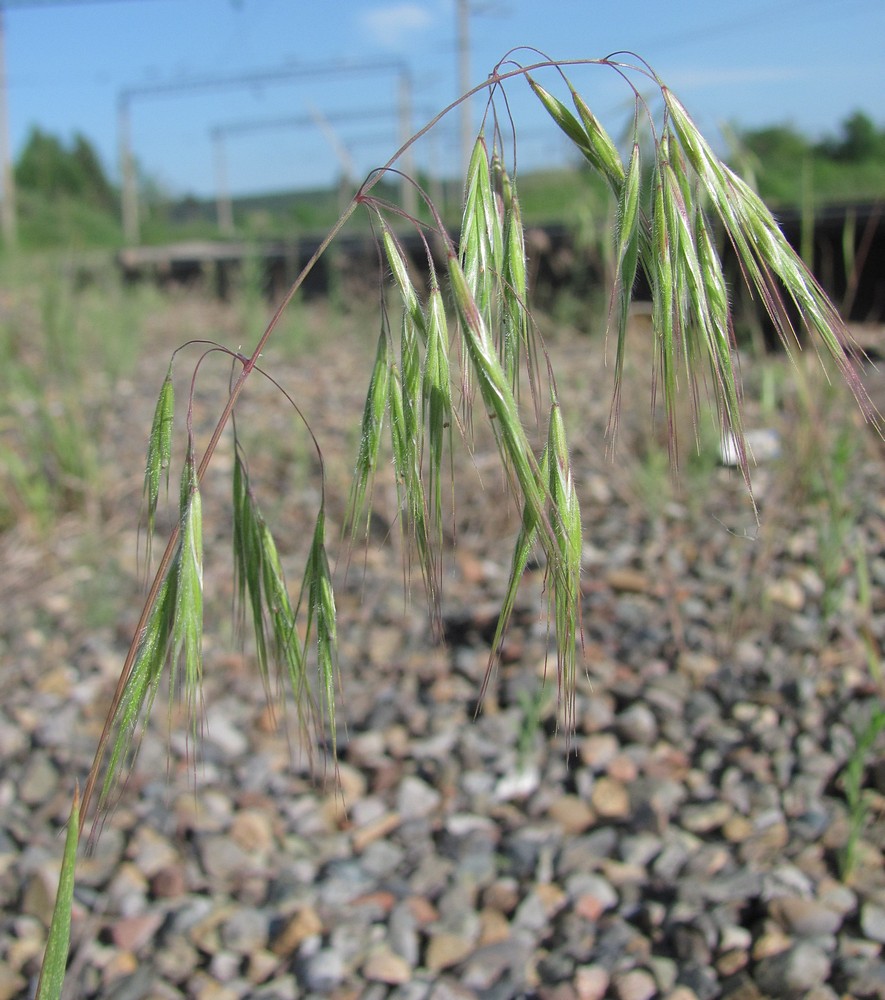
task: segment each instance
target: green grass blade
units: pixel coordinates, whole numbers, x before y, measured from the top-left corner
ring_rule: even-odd
[[[596,154],[592,147],[589,137],[582,124],[564,104],[534,80],[530,75],[526,74],[526,79],[533,91],[556,124],[577,147],[589,162],[601,169],[596,160]]]
[[[168,484],[169,470],[171,457],[174,410],[174,384],[172,378],[172,363],[170,363],[155,407],[149,439],[144,482],[144,493],[147,503],[148,535],[148,550],[153,535],[161,483],[164,473]]]
[[[299,720],[303,725],[312,714],[312,697],[307,685],[305,665],[305,649],[297,629],[296,612],[293,608],[277,547],[270,530],[262,521],[260,532],[263,604],[270,623],[275,659],[278,671],[285,671],[294,699]]]
[[[363,411],[357,460],[349,499],[346,523],[350,524],[351,543],[355,538],[358,524],[363,523],[367,532],[370,513],[366,500],[376,473],[385,414],[387,410],[391,359],[389,337],[386,329],[382,329],[378,342],[375,359]]]
[[[325,514],[322,507],[318,514],[306,567],[304,585],[307,591],[308,612],[306,632],[306,642],[310,641],[311,635],[315,637],[318,676],[324,714],[328,725],[333,756],[337,757],[336,690],[337,682],[337,638],[336,611],[333,584],[324,542]]]
[[[544,492],[537,479],[537,469],[526,434],[521,422],[517,403],[507,377],[490,340],[485,324],[457,259],[449,257],[449,272],[453,294],[470,360],[478,382],[483,400],[494,427],[503,458],[514,474],[519,487],[517,499],[528,504],[539,522],[543,522]]]
[[[502,291],[505,308],[504,325],[504,341],[502,351],[505,371],[516,394],[518,395],[520,363],[523,352],[529,362],[529,374],[533,385],[536,377],[536,369],[530,343],[530,323],[528,311],[528,295],[525,244],[520,205],[516,189],[502,168],[502,185],[507,193],[505,203],[503,252],[504,256],[503,287]]]
[[[623,162],[615,144],[579,93],[569,85],[573,103],[579,114],[588,143],[589,149],[583,153],[588,159],[609,181],[615,193],[619,194],[625,178],[625,171]]]
[[[248,472],[242,455],[237,447],[233,475],[233,552],[238,626],[243,629],[246,606],[249,608],[259,670],[266,689],[269,690],[269,661],[267,639],[267,626],[262,588],[264,559],[263,538],[264,521],[252,495]]]
[[[441,545],[442,539],[442,461],[444,449],[447,441],[451,452],[451,446],[453,411],[451,393],[451,375],[448,352],[448,330],[443,298],[434,274],[427,308],[428,322],[428,333],[422,380],[422,399],[427,428],[429,459],[429,486],[437,543]]]
[[[59,1000],[63,988],[70,942],[70,929],[80,824],[79,818],[80,804],[79,787],[75,787],[69,818],[59,883],[36,993],[36,1000]]]
[[[624,367],[628,321],[633,288],[636,278],[639,256],[641,215],[640,211],[641,165],[639,142],[634,143],[618,205],[616,220],[617,241],[615,259],[615,280],[613,291],[617,299],[617,340],[615,374],[615,388],[612,402],[613,424],[615,427]]]
[[[835,362],[869,420],[878,424],[881,418],[868,398],[844,345],[848,337],[843,321],[802,260],[789,245],[767,207],[750,187],[719,160],[696,127],[682,104],[666,87],[662,91],[673,127],[687,158],[718,215],[737,254],[745,279],[758,293],[788,353],[792,354],[798,344],[795,331],[783,301],[783,289],[797,307],[804,324]]]
[[[514,609],[519,586],[537,542],[541,527],[532,509],[524,504],[521,527],[514,546],[507,586],[490,651],[488,663],[480,693],[479,702],[483,702],[492,676],[499,661],[503,637],[507,630]],[[542,482],[546,482],[549,477],[548,449],[546,447],[539,463],[539,476]]]
[[[497,281],[503,270],[503,230],[493,191],[490,163],[486,144],[480,135],[474,145],[468,168],[466,191],[462,219],[460,247],[462,266],[469,288],[486,322],[490,322],[494,305]]]
[[[572,479],[563,426],[558,406],[554,404],[548,447],[549,478],[542,480],[520,419],[516,402],[498,358],[492,349],[480,314],[456,259],[450,257],[449,266],[453,292],[470,358],[474,368],[484,403],[493,422],[502,457],[512,473],[514,493],[523,510],[524,538],[518,543],[515,566],[517,570],[531,543],[537,525],[537,538],[545,554],[554,604],[554,621],[558,650],[558,672],[564,720],[569,727],[573,722],[576,663],[575,648],[580,602],[580,558],[582,550],[580,512]],[[515,577],[513,570],[508,590],[513,591]]]
[[[184,690],[193,736],[197,736],[198,706],[202,681],[202,635],[203,613],[202,574],[202,510],[201,495],[193,457],[189,456],[184,468],[182,481],[181,537],[176,588],[176,605],[172,641],[173,678],[180,662],[184,668]]]
[[[403,315],[400,348],[400,361],[403,433],[408,439],[411,453],[414,457],[413,468],[420,468],[423,439],[422,400],[422,378],[421,355],[418,339],[418,330],[408,313]]]
[[[391,270],[402,297],[406,313],[410,318],[415,328],[421,335],[422,339],[426,339],[426,322],[419,298],[409,275],[409,270],[404,254],[387,224],[382,221],[382,241]]]
[[[99,811],[106,806],[123,764],[130,766],[137,750],[134,737],[140,721],[145,722],[150,712],[168,656],[174,625],[176,602],[175,597],[180,550],[173,560],[160,587],[155,603],[141,636],[137,653],[114,717],[115,736],[108,760],[99,799]]]
[[[552,596],[557,650],[557,668],[558,688],[562,717],[566,731],[570,732],[574,729],[577,669],[576,646],[580,624],[580,585],[581,557],[583,546],[580,508],[573,480],[564,424],[559,404],[554,402],[550,414],[547,449],[549,474],[550,520],[560,556],[556,572],[552,575],[550,591]]]
[[[391,364],[388,397],[391,420],[391,439],[405,553],[411,551],[406,535],[414,541],[435,626],[439,627],[439,586],[438,569],[429,529],[427,499],[421,472],[420,436],[416,436],[410,407],[405,404],[404,379],[398,367]]]
[[[652,239],[651,250],[646,263],[652,279],[653,319],[657,339],[658,357],[670,432],[670,439],[672,443],[673,413],[677,388],[675,363],[678,331],[676,321],[677,314],[674,257],[675,249],[670,228],[670,214],[667,209],[662,166],[659,160],[655,166],[653,179],[652,214]]]

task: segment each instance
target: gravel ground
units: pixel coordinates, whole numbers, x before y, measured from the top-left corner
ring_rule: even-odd
[[[841,863],[852,829],[843,770],[884,691],[867,654],[885,644],[885,481],[881,447],[845,415],[845,399],[814,384],[808,401],[784,388],[777,411],[750,406],[750,426],[774,426],[785,455],[755,471],[758,528],[738,474],[686,456],[681,489],[670,486],[647,428],[647,379],[627,383],[622,448],[614,463],[603,457],[609,391],[599,345],[559,330],[550,345],[569,419],[587,534],[584,562],[584,673],[579,677],[575,732],[560,731],[540,569],[529,572],[499,667],[479,716],[477,703],[517,519],[506,509],[489,442],[478,433],[473,463],[459,460],[458,544],[447,553],[443,643],[433,641],[419,587],[404,600],[402,559],[390,485],[378,483],[370,544],[340,574],[341,687],[338,779],[324,740],[287,730],[257,679],[253,659],[229,640],[230,572],[224,451],[205,494],[207,623],[203,739],[195,750],[180,710],[157,707],[137,763],[92,853],[80,861],[67,996],[135,1000],[332,997],[410,1000],[785,998],[885,997],[885,736],[879,735],[859,772],[866,807],[846,876]],[[140,489],[139,454],[165,363],[154,348],[143,378],[115,385],[101,433],[107,488],[96,508],[64,519],[40,543],[23,527],[0,538],[4,616],[0,627],[0,999],[30,995],[41,958],[71,791],[86,773],[138,608],[134,526]],[[308,415],[325,451],[332,493],[345,485],[374,334],[338,335],[345,324],[315,309],[302,317],[319,354],[273,369]],[[315,462],[285,405],[243,407],[243,435],[254,441],[253,470],[292,577],[316,500]],[[161,344],[212,329],[236,336],[235,317],[205,303],[184,300],[155,322]],[[846,426],[856,447],[829,462]]]

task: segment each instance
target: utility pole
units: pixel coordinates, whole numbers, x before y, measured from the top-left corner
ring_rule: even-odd
[[[0,177],[2,177],[2,202],[0,202],[0,220],[4,242],[7,247],[14,247],[17,243],[17,226],[15,184],[10,152],[5,53],[4,17],[2,4],[0,4]]]
[[[399,92],[399,107],[398,112],[401,141],[406,142],[412,135],[412,79],[408,68],[404,68],[400,75]],[[414,185],[410,179],[415,177],[413,151],[411,147],[404,154],[402,166],[403,174],[401,185],[401,194],[402,206],[406,214],[414,218],[417,214],[417,193]]]
[[[138,245],[140,234],[139,203],[134,160],[131,149],[129,95],[125,92],[119,96],[118,107],[118,130],[121,179],[121,206],[124,240],[129,246]]]
[[[469,27],[470,0],[457,0],[457,42],[458,64],[458,97],[464,94],[470,89],[471,83]],[[463,101],[460,107],[460,140],[462,168],[465,172],[469,163],[474,138],[470,110],[470,101]]]
[[[349,181],[355,180],[356,167],[349,149],[333,126],[340,123],[373,121],[387,119],[395,115],[399,121],[398,133],[402,142],[412,135],[411,121],[412,113],[410,85],[404,72],[400,105],[397,109],[385,108],[367,108],[350,111],[325,113],[314,106],[309,114],[265,119],[248,119],[215,125],[210,133],[215,145],[217,219],[220,229],[224,232],[230,218],[232,226],[225,140],[226,136],[270,130],[312,127],[319,127],[321,132],[331,144],[343,167]],[[414,176],[414,171],[404,155],[401,200],[402,208],[410,215],[415,216],[417,209],[417,193],[414,185],[407,179]],[[423,116],[430,117],[432,110],[424,108],[418,110]],[[434,155],[432,162],[439,162]]]
[[[15,182],[11,159],[11,148],[9,137],[8,103],[5,55],[4,10],[11,7],[26,8],[36,8],[56,6],[76,6],[100,0],[0,0],[0,181],[2,181],[2,201],[0,201],[0,224],[5,244],[13,247],[17,242],[17,224]],[[135,201],[135,214],[130,220],[130,227],[137,235],[137,201]],[[124,190],[124,232],[126,228],[126,206]],[[124,176],[124,189],[127,184]]]
[[[129,244],[137,244],[140,237],[139,227],[138,194],[131,148],[130,123],[130,104],[133,99],[155,96],[178,96],[187,92],[209,91],[219,89],[252,87],[256,85],[277,82],[288,82],[298,78],[313,80],[322,76],[339,76],[345,74],[364,74],[378,72],[397,72],[401,76],[407,73],[407,68],[401,60],[375,60],[362,62],[327,63],[316,66],[247,73],[229,76],[198,78],[183,82],[131,87],[119,92],[119,131],[122,184],[122,205],[124,236]]]
[[[229,189],[226,156],[224,142],[224,132],[220,127],[212,130],[216,177],[216,201],[217,221],[220,232],[228,237],[234,234],[234,227],[232,201]]]

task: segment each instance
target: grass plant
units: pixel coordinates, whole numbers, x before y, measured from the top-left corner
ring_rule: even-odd
[[[381,182],[395,176],[397,159],[461,101],[446,109],[367,178],[250,349],[204,341],[190,345],[199,353],[182,400],[176,398],[176,377],[187,355],[176,352],[163,382],[150,434],[144,487],[149,534],[157,522],[167,480],[178,482],[175,526],[159,556],[83,794],[80,821],[106,808],[138,749],[139,735],[165,675],[172,693],[180,686],[196,739],[202,670],[202,522],[204,477],[224,434],[232,434],[233,547],[240,615],[253,629],[259,671],[268,688],[289,687],[303,727],[320,729],[334,761],[336,738],[336,606],[327,535],[327,492],[321,451],[301,410],[265,365],[265,350],[307,275],[355,212],[365,212],[377,237],[379,253],[377,348],[368,380],[345,537],[354,545],[368,528],[374,479],[391,459],[407,560],[422,576],[433,623],[440,627],[442,530],[455,484],[446,485],[452,452],[462,440],[468,449],[477,424],[488,422],[511,497],[521,515],[502,606],[489,657],[486,682],[493,672],[524,571],[537,560],[545,567],[549,628],[555,643],[559,720],[566,733],[575,723],[575,688],[581,664],[581,511],[556,378],[532,313],[515,154],[502,137],[510,132],[508,89],[526,84],[591,171],[609,191],[616,219],[611,236],[613,284],[606,294],[615,367],[611,435],[616,436],[632,294],[640,272],[653,292],[651,346],[657,367],[652,392],[660,401],[673,459],[681,399],[696,421],[704,385],[721,431],[735,435],[743,477],[750,488],[750,461],[743,441],[741,392],[728,293],[717,248],[717,227],[734,247],[748,282],[767,308],[788,353],[798,348],[794,311],[822,354],[829,356],[871,419],[876,418],[845,349],[841,319],[755,193],[719,160],[679,101],[642,61],[629,54],[564,63],[527,49],[510,53],[472,93],[487,96],[486,112],[468,165],[459,240],[455,243],[423,190],[418,190],[429,224],[411,220],[379,194]],[[299,582],[286,579],[273,530],[265,519],[249,469],[238,406],[256,378],[278,388],[317,457],[318,499]],[[622,152],[571,81],[593,70],[619,74],[635,99],[635,113]],[[197,443],[197,387],[205,367],[218,362],[231,368],[229,390],[205,445]],[[403,223],[415,224],[425,243],[429,281],[419,283],[395,234]],[[641,92],[655,86],[664,110],[656,120]],[[184,441],[176,441],[174,414],[184,412]]]
[[[880,733],[885,732],[885,708],[877,708],[872,712],[868,721],[855,735],[855,746],[842,772],[842,781],[848,812],[848,834],[839,854],[839,867],[843,880],[850,881],[856,869],[858,849],[870,810],[870,796],[864,786],[864,779],[869,759]]]
[[[5,299],[0,316],[0,531],[27,523],[42,532],[68,511],[79,511],[101,493],[99,453],[104,434],[109,430],[108,407],[119,382],[133,371],[143,322],[156,303],[156,292],[150,289],[122,290],[110,263],[93,274],[93,282],[80,288],[78,276],[65,256],[52,255],[30,259],[30,273],[19,272],[7,261],[2,275]]]

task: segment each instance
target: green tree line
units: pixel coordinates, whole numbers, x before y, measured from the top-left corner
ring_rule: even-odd
[[[774,125],[752,130],[733,129],[734,147],[731,160],[744,174],[751,173],[760,194],[769,204],[781,207],[798,205],[810,199],[817,204],[845,201],[877,200],[885,197],[885,127],[878,126],[866,113],[856,111],[843,120],[837,133],[814,141],[790,125]]]
[[[756,129],[732,128],[733,146],[731,161],[745,176],[750,175],[764,200],[776,207],[885,198],[885,128],[858,110],[843,120],[837,133],[815,141],[790,125],[774,125]],[[119,194],[88,137],[76,132],[69,143],[34,126],[14,166],[22,244],[26,247],[85,246],[118,246],[122,240],[119,213]],[[190,235],[214,235],[214,206],[187,200],[166,204],[156,190],[146,191],[143,206],[148,216],[146,233],[150,242],[164,242]],[[318,230],[328,227],[335,209],[319,192],[294,194],[284,205],[276,202],[273,215],[283,229],[299,228],[299,219],[310,217]],[[533,205],[529,183],[524,214],[539,221],[552,211],[573,219],[567,206]],[[248,199],[241,204],[240,219],[246,221],[256,214]],[[262,235],[286,236],[284,231]],[[316,201],[316,212],[307,210]]]

